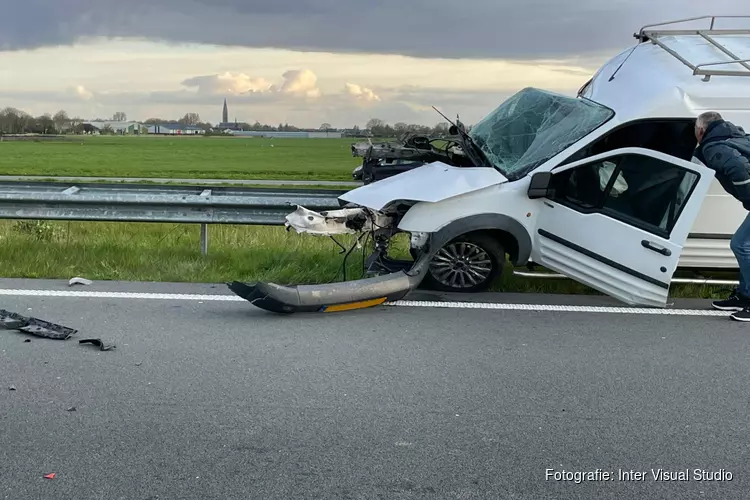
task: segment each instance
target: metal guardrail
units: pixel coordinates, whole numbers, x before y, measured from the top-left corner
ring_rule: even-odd
[[[207,224],[283,225],[287,214],[295,210],[295,205],[302,205],[312,210],[320,211],[340,208],[337,197],[347,191],[322,189],[295,189],[222,187],[208,186],[181,186],[141,184],[68,183],[62,182],[6,182],[0,182],[0,219],[19,219],[116,222],[193,223],[201,224],[201,251],[205,256],[208,245]]]

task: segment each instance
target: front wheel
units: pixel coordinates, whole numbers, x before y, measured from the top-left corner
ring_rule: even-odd
[[[469,293],[486,291],[496,279],[500,277],[503,271],[505,263],[505,251],[501,243],[486,234],[468,234],[456,238],[441,248],[435,255],[430,264],[428,272],[422,284],[426,288],[439,291]]]

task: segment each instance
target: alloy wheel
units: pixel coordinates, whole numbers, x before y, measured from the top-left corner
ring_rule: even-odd
[[[430,270],[435,280],[447,287],[463,289],[477,286],[488,279],[492,271],[492,260],[486,251],[478,245],[464,241],[458,241],[447,245],[439,250],[431,262]]]

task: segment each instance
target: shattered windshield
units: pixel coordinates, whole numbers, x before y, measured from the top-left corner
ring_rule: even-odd
[[[509,179],[518,179],[545,161],[554,156],[603,124],[613,116],[614,112],[608,108],[587,100],[569,97],[533,88],[527,88],[512,96],[472,128],[470,136],[487,158],[489,162]]]

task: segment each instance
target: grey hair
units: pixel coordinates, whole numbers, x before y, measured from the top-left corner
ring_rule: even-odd
[[[697,117],[696,123],[696,127],[703,129],[707,128],[709,124],[715,121],[723,119],[720,113],[713,111],[709,111],[701,114]]]

